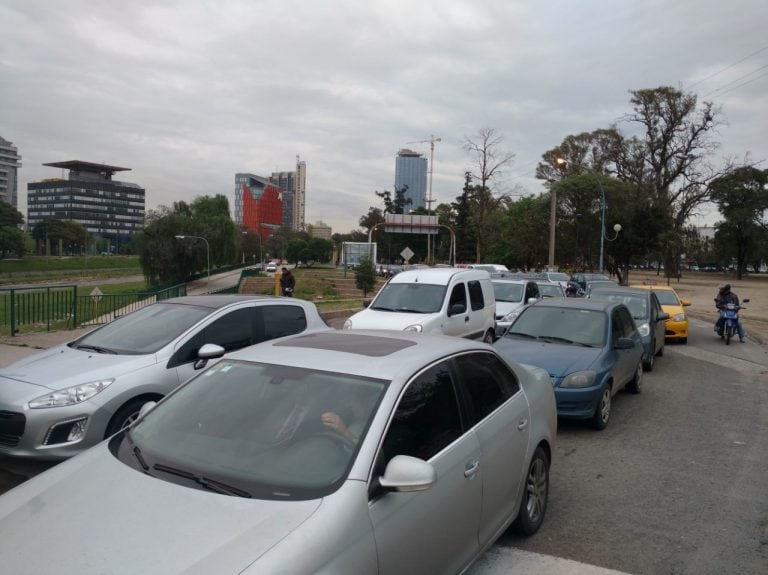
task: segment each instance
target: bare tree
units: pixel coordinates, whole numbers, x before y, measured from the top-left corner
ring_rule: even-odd
[[[504,137],[497,134],[493,128],[482,128],[474,138],[465,137],[464,149],[474,158],[472,168],[468,170],[469,178],[477,183],[470,188],[470,195],[472,203],[471,212],[471,217],[475,233],[475,252],[476,262],[481,262],[485,252],[488,241],[488,227],[493,213],[499,206],[501,202],[510,195],[506,193],[496,193],[491,187],[502,175],[504,169],[514,160],[514,154],[500,149]]]

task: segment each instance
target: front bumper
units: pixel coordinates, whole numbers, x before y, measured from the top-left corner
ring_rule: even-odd
[[[669,340],[672,339],[682,339],[688,337],[689,325],[687,318],[683,321],[677,321],[667,320],[665,323],[665,339]]]
[[[557,407],[557,417],[580,419],[590,418],[594,413],[601,397],[604,385],[597,384],[592,386],[583,388],[564,388],[556,387],[554,388]]]

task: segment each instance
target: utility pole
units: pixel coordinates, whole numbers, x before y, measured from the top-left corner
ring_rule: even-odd
[[[428,214],[432,216],[432,203],[434,200],[432,196],[433,167],[434,163],[434,150],[436,142],[441,142],[441,138],[436,137],[432,134],[429,139],[417,141],[407,142],[407,144],[424,143],[430,143],[430,155],[428,171],[429,178],[428,181],[428,196],[426,200]],[[427,264],[431,263],[431,230],[428,230],[427,239]]]

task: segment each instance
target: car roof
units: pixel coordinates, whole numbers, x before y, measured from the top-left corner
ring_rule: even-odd
[[[654,284],[656,283],[648,284],[630,284],[629,287],[638,289],[651,290],[651,289],[655,290],[659,290],[672,291],[676,293],[674,289],[670,286],[662,284]]]
[[[619,286],[615,287],[598,287],[590,292],[590,296],[594,295],[607,294],[633,295],[640,296],[645,298],[649,297],[652,292],[649,290],[640,289],[626,286]]]
[[[305,305],[304,300],[292,298],[289,299],[277,296],[259,295],[221,294],[223,295],[199,295],[183,296],[161,300],[155,303],[168,303],[178,305],[191,305],[209,308],[213,310],[223,308],[230,305],[242,302],[274,303],[278,302]]]
[[[544,298],[527,307],[553,307],[573,309],[579,309],[608,312],[613,308],[624,304],[607,300],[583,298],[570,298],[564,299]]]
[[[404,270],[392,278],[391,283],[421,283],[430,284],[447,285],[454,276],[461,275],[469,277],[481,277],[490,278],[490,274],[486,271],[472,268],[455,268],[451,267],[443,268],[428,268],[408,269]]]
[[[397,331],[379,330],[332,330],[291,336],[262,343],[231,354],[232,359],[263,362],[288,366],[339,372],[366,377],[374,377],[393,381],[403,374],[409,375],[432,362],[453,354],[468,351],[494,351],[486,344],[464,338]]]

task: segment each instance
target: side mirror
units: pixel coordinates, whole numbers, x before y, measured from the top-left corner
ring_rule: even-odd
[[[750,299],[748,298],[744,299],[741,301],[744,303],[749,303],[750,301]]]
[[[448,313],[449,316],[459,315],[466,312],[466,305],[461,303],[456,303],[451,306]]]
[[[530,304],[536,303],[538,300],[538,298],[532,297],[530,298],[528,298],[527,303]]]
[[[690,306],[691,304],[692,303],[688,300],[680,300],[681,305],[684,306]]]
[[[635,341],[629,338],[621,337],[615,342],[614,348],[618,350],[624,350],[633,349],[635,346]]]
[[[437,480],[437,473],[432,465],[421,459],[404,455],[399,455],[392,458],[387,465],[384,473],[379,479],[380,486],[388,491],[411,492],[428,490]]]
[[[138,416],[138,418],[140,418],[150,411],[156,406],[157,402],[153,401],[149,401],[145,403],[144,403],[140,409]]]
[[[669,319],[670,317],[668,313],[664,312],[665,313],[660,313],[657,318],[657,321],[665,321]]]
[[[209,359],[214,359],[222,357],[225,353],[225,349],[217,344],[204,344],[198,351],[198,359],[194,365],[194,369],[197,370],[201,369],[206,366]]]

